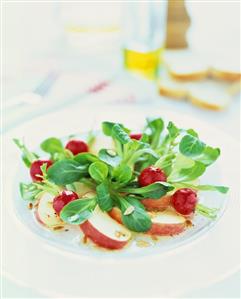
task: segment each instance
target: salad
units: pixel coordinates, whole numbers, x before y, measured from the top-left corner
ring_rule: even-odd
[[[20,189],[21,196],[33,211],[33,215],[42,226],[50,230],[63,229],[67,224],[79,227],[86,239],[100,247],[108,249],[120,249],[126,246],[137,236],[141,234],[155,238],[159,236],[174,236],[182,233],[189,228],[194,218],[198,214],[213,220],[217,217],[218,209],[205,206],[199,199],[199,191],[216,191],[222,193],[228,193],[228,187],[208,184],[200,184],[200,178],[211,164],[217,160],[220,154],[220,149],[211,147],[200,140],[197,132],[192,129],[185,129],[179,128],[171,121],[166,124],[162,118],[148,118],[142,132],[134,133],[122,124],[105,121],[102,125],[102,133],[96,135],[92,131],[84,141],[71,136],[66,142],[54,137],[48,138],[40,144],[41,151],[49,156],[46,160],[34,152],[30,151],[22,141],[14,139],[15,144],[22,150],[22,159],[29,171],[31,182],[20,182]],[[110,139],[110,145],[105,145],[96,150],[96,145],[104,137]]]

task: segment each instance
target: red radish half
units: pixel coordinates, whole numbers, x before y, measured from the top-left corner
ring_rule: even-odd
[[[43,164],[47,164],[47,168],[51,166],[54,163],[50,160],[36,160],[31,164],[30,171],[30,175],[33,181],[40,182],[43,180],[41,176],[43,175],[41,168],[42,165],[43,167]]]
[[[147,186],[156,182],[166,182],[167,179],[165,174],[164,171],[157,167],[153,166],[148,166],[150,167],[145,168],[140,174],[138,178],[138,182],[141,187]]]
[[[65,148],[72,152],[75,155],[80,154],[78,153],[88,152],[88,147],[87,143],[83,142],[85,141],[77,140],[71,140],[66,144]]]
[[[197,195],[196,191],[193,190],[188,188],[183,188],[178,190],[172,195],[171,199],[171,203],[174,209],[179,213],[186,216],[191,215],[195,212],[195,209],[197,204],[198,198],[197,200]]]
[[[140,133],[131,133],[130,136],[131,139],[140,140],[142,138],[142,134]]]
[[[124,247],[128,242],[131,238],[131,232],[122,225],[118,223],[114,220],[106,213],[102,212],[98,206],[97,206],[94,211],[90,219],[80,225],[81,230],[83,231],[84,235],[93,241],[97,245],[104,248],[109,249],[120,249]]]
[[[70,202],[74,200],[78,199],[78,195],[74,192],[69,190],[63,190],[60,194],[53,199],[53,207],[56,213],[59,215],[64,206],[68,204]]]

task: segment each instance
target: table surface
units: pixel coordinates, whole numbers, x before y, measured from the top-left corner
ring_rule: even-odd
[[[13,109],[9,110],[3,110],[3,132],[6,132],[20,124],[40,115],[63,109],[68,106],[75,108],[75,105],[81,101],[86,104],[93,105],[101,110],[106,105],[126,104],[135,105],[144,110],[146,106],[155,108],[159,110],[161,115],[162,109],[169,109],[194,116],[208,124],[218,128],[238,140],[240,136],[240,97],[236,96],[228,110],[220,112],[201,110],[186,102],[180,102],[172,100],[159,96],[155,85],[151,82],[138,78],[132,76],[122,71],[120,61],[116,60],[112,57],[101,61],[91,60],[82,61],[81,67],[77,64],[69,63],[67,67],[62,65],[60,77],[42,103],[38,105],[19,105]],[[41,60],[36,67],[21,74],[12,75],[3,77],[4,88],[3,97],[3,105],[13,97],[26,91],[32,90],[41,80],[46,73],[46,69],[39,68]],[[239,294],[240,272],[234,274],[223,281],[206,288],[189,293],[184,295],[183,298],[204,298],[213,297],[238,298]],[[8,298],[31,298],[44,297],[33,290],[19,286],[8,279],[4,277],[3,282],[3,297]],[[97,86],[100,82],[108,82],[108,85],[98,92],[93,92],[93,86]]]

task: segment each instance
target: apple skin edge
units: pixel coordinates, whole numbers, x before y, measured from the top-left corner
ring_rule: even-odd
[[[57,227],[64,226],[64,223],[59,217],[56,213],[53,207],[53,195],[49,194],[50,193],[45,193],[39,200],[36,210],[34,211],[34,215],[37,221],[42,225],[48,228],[53,229]]]
[[[36,219],[41,225],[46,226],[46,224],[40,219],[37,209],[34,213]]]
[[[104,248],[109,249],[115,250],[123,248],[126,244],[127,246],[128,241],[117,241],[110,238],[106,236],[99,231],[87,220],[87,221],[80,225],[81,230],[83,231],[84,235],[97,245]]]
[[[150,230],[146,233],[150,235],[163,236],[170,236],[177,235],[183,232],[186,228],[186,223],[174,224],[167,224],[153,223]]]

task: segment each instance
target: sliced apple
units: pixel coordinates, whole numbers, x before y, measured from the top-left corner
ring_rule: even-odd
[[[185,217],[182,216],[171,210],[166,210],[163,212],[153,213],[149,213],[150,217],[151,217],[152,223],[151,229],[147,232],[145,233],[152,235],[165,236],[169,236],[176,235],[182,232],[186,229],[187,225],[187,221]],[[109,213],[110,216],[119,223],[122,224],[122,217],[120,209],[116,208],[115,206]]]
[[[101,148],[102,149],[104,148],[109,149],[114,149],[115,147],[112,139],[111,138],[104,135],[100,135],[102,136],[97,136],[96,140],[95,141],[91,147],[90,150],[90,152],[97,155]]]
[[[170,201],[171,197],[167,195],[168,196],[164,196],[159,199],[144,199],[141,201],[142,203],[148,211],[162,211],[166,209],[170,205]]]
[[[113,207],[115,208],[111,208],[113,209],[108,212],[108,213],[110,216],[112,218],[118,222],[118,223],[122,224],[122,215],[120,209],[116,207]]]
[[[82,195],[81,199],[85,199],[92,198],[96,196],[96,192],[92,190],[88,192],[86,192],[86,193]]]
[[[122,225],[118,223],[114,220],[106,213],[102,212],[98,206],[97,206],[94,211],[90,219],[79,226],[87,238],[91,239],[94,243],[101,247],[108,249],[120,249],[124,247],[128,242],[131,238],[131,232]]]
[[[35,213],[36,219],[42,224],[50,228],[54,228],[57,227],[62,226],[65,224],[63,222],[56,213],[53,207],[53,195],[49,193],[44,193],[42,197],[40,198],[37,209]]]
[[[153,223],[151,229],[146,233],[151,235],[166,236],[171,236],[179,234],[185,230],[187,226],[186,219],[182,216],[173,211],[169,210],[165,210],[167,211],[150,214],[152,222]]]
[[[94,191],[93,190],[93,189],[86,185],[80,182],[76,182],[74,183],[75,191],[78,195],[80,197],[84,196],[86,193]]]

